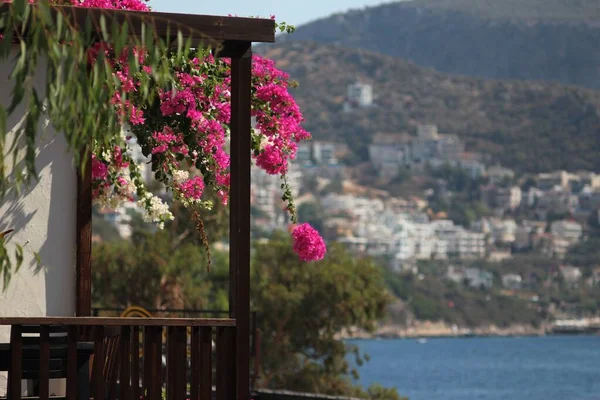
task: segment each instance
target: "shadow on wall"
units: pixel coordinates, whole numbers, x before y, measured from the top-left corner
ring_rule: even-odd
[[[50,176],[52,180],[50,188],[49,205],[49,211],[47,217],[47,232],[46,239],[40,248],[39,253],[46,282],[46,316],[65,316],[65,310],[75,310],[76,262],[76,226],[77,204],[77,185],[76,170],[73,164],[73,156],[66,152],[67,145],[63,135],[56,135],[53,139],[41,149],[38,158],[40,165],[44,165],[51,170],[45,176]],[[34,266],[38,271],[40,267]]]
[[[4,203],[7,204],[0,217],[0,231],[15,229],[8,238],[10,243],[20,244],[24,249],[26,263],[22,267],[31,269],[22,273],[35,276],[43,272],[45,281],[45,315],[58,316],[70,315],[74,309],[75,273],[76,187],[76,175],[71,156],[66,151],[66,144],[64,136],[46,133],[41,139],[36,158],[36,170],[40,178],[39,180],[32,179],[30,183],[22,187],[19,194],[13,189],[7,193]],[[34,252],[38,253],[41,264],[36,261]]]

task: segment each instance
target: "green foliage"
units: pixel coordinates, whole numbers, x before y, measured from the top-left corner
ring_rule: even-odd
[[[441,263],[432,262],[430,266],[419,267],[428,273],[423,280],[409,274],[401,274],[390,271],[386,271],[386,280],[392,292],[405,303],[410,311],[420,320],[443,321],[461,326],[476,327],[491,324],[502,327],[517,323],[521,323],[537,325],[543,320],[543,316],[534,309],[524,300],[503,295],[496,290],[488,291],[483,291],[444,281],[446,266]]]
[[[26,0],[14,0],[11,6],[2,7],[0,15],[0,30],[3,34],[0,44],[0,62],[14,64],[10,77],[13,84],[9,106],[0,105],[0,202],[10,192],[19,193],[23,185],[37,179],[35,160],[37,141],[44,130],[43,120],[47,120],[57,132],[63,134],[75,164],[84,172],[93,142],[106,143],[121,133],[121,123],[111,99],[118,93],[124,101],[128,98],[121,87],[121,81],[114,76],[112,66],[102,53],[94,60],[90,56],[91,47],[98,41],[111,44],[116,54],[128,54],[130,70],[139,70],[138,59],[133,53],[133,48],[145,48],[147,52],[145,63],[152,68],[152,79],[162,87],[169,88],[173,75],[166,56],[170,41],[161,38],[154,32],[152,17],[145,14],[141,23],[141,34],[137,36],[129,35],[130,15],[123,21],[118,20],[106,10],[96,20],[88,13],[84,28],[75,25],[71,16],[72,7],[51,7],[46,0],[38,1],[33,6]],[[20,265],[23,248],[16,246],[16,257],[11,257],[2,240],[0,247],[0,270],[5,288],[14,267]],[[184,57],[189,49],[199,44],[186,40],[182,32],[172,29],[179,39],[175,57]],[[142,104],[152,102],[154,92],[148,89],[150,77],[144,76],[137,91]],[[7,118],[14,115],[21,118],[21,122],[7,131]],[[46,80],[41,88],[35,84],[35,75],[45,72]]]
[[[308,42],[289,42],[266,48],[264,54],[277,62],[302,84],[294,93],[306,119],[306,127],[316,139],[331,140],[347,143],[351,151],[362,162],[368,161],[368,145],[376,132],[414,132],[414,123],[436,123],[442,132],[455,133],[466,143],[468,151],[478,151],[489,155],[492,159],[518,171],[537,172],[561,169],[574,170],[600,170],[600,152],[597,139],[597,127],[600,122],[600,92],[551,83],[537,82],[486,80],[442,73],[382,54]],[[375,107],[344,112],[343,104],[348,86],[358,80],[372,84],[377,99]],[[302,37],[300,28],[294,35],[294,40]],[[382,42],[387,47],[390,40]]]
[[[361,364],[362,358],[355,348],[336,338],[336,334],[342,329],[354,326],[371,330],[383,315],[385,306],[389,299],[379,270],[370,260],[354,258],[337,245],[330,246],[326,260],[314,263],[302,263],[292,251],[288,238],[277,234],[266,244],[255,243],[252,276],[252,308],[256,310],[262,333],[262,371],[260,379],[260,386],[275,389],[285,389],[327,394],[349,394],[352,389],[350,377],[355,375],[346,359],[347,352],[353,352]]]
[[[425,7],[436,10],[444,10],[459,11],[475,15],[482,18],[531,20],[583,21],[600,18],[600,10],[595,0],[581,0],[574,2],[570,2],[562,0],[505,0],[501,1],[489,0],[416,0],[413,5],[419,7]]]
[[[168,236],[168,232],[159,231],[154,233],[138,234],[133,242],[124,241],[104,243],[95,246],[93,250],[93,301],[96,306],[123,306],[136,305],[148,308],[159,308],[163,307],[174,308],[210,308],[206,301],[210,287],[205,266],[205,256],[200,248],[190,243],[175,246]]]
[[[548,80],[594,88],[600,88],[600,55],[597,51],[600,34],[596,24],[600,14],[597,0],[419,0],[390,2],[379,6],[350,11],[342,17],[335,15],[300,26],[290,40],[307,41],[361,49],[389,55],[398,59],[411,60],[417,64],[454,74],[475,76],[496,79],[526,79],[536,81]],[[462,108],[461,99],[450,91],[442,100],[456,112]],[[496,112],[488,115],[503,118],[504,109],[499,108]],[[541,130],[538,139],[550,142]],[[392,38],[389,34],[390,30],[399,33]],[[410,89],[399,92],[412,95]],[[494,94],[500,98],[504,95],[500,91]],[[467,125],[471,123],[471,118],[463,120]],[[473,92],[474,98],[481,92]],[[506,97],[507,103],[513,99]]]
[[[600,237],[591,237],[586,240],[579,243],[571,247],[568,252],[565,259],[565,263],[590,269],[599,265],[600,265]]]
[[[298,216],[300,221],[304,223],[308,223],[319,232],[323,232],[323,224],[325,217],[323,209],[318,203],[314,202],[306,202],[301,204],[298,208]]]
[[[251,285],[252,289],[252,309],[257,311],[257,323],[262,335],[261,357],[262,369],[259,381],[263,387],[342,395],[361,393],[366,398],[380,399],[391,398],[396,391],[375,387],[370,395],[353,385],[352,378],[358,376],[346,359],[347,354],[353,354],[359,366],[366,360],[356,347],[346,344],[335,335],[345,328],[356,327],[372,330],[383,315],[389,299],[380,269],[367,259],[355,259],[340,246],[332,245],[325,260],[313,263],[302,263],[293,251],[289,237],[282,233],[275,233],[268,243],[254,243],[253,250]],[[228,253],[214,250],[212,254],[213,267],[209,273],[206,269],[206,256],[196,237],[186,234],[185,215],[177,212],[175,220],[162,231],[151,232],[135,231],[131,241],[115,241],[96,245],[93,252],[93,299],[95,305],[117,307],[136,305],[151,308],[165,307],[169,308],[228,309]]]

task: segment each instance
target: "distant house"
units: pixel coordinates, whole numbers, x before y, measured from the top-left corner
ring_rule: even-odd
[[[488,207],[492,209],[498,209],[502,211],[513,211],[520,206],[522,199],[522,194],[521,189],[517,186],[513,186],[506,188],[497,186],[492,184],[481,187],[480,189],[482,202]]]
[[[572,177],[577,177],[565,171],[555,171],[550,173],[541,173],[537,175],[537,187],[542,190],[554,190],[558,188],[565,190],[569,189],[569,184]]]
[[[582,278],[582,273],[580,268],[568,265],[564,265],[559,268],[561,275],[565,282],[569,286],[577,286],[580,282]]]
[[[514,178],[515,174],[513,170],[499,166],[493,166],[488,168],[487,169],[486,175],[489,179],[489,183],[493,185],[502,183],[507,180],[511,180]]]
[[[480,288],[489,289],[493,287],[493,275],[492,273],[475,268],[467,268],[465,272],[466,274],[466,278],[470,287],[475,288]]]
[[[546,219],[549,212],[560,214],[573,214],[579,206],[579,200],[578,196],[562,189],[553,189],[555,190],[546,191],[537,198],[535,206],[535,214],[541,219]]]
[[[314,141],[313,144],[313,158],[317,164],[322,165],[334,165],[338,164],[336,156],[336,146],[334,143]]]
[[[352,107],[362,107],[360,108],[370,107],[373,103],[373,89],[372,85],[367,84],[359,82],[349,85],[347,89],[347,93],[348,105]]]
[[[482,233],[467,231],[464,227],[455,225],[451,220],[437,220],[431,222],[435,230],[436,237],[446,243],[448,255],[466,259],[482,258],[485,254],[485,235]]]
[[[378,172],[380,176],[392,178],[398,175],[401,166],[407,166],[410,161],[412,137],[407,134],[380,134],[375,135],[372,142],[369,146],[369,154],[371,162],[374,167]]]
[[[533,248],[533,237],[544,233],[546,224],[543,222],[529,221],[525,220],[520,223],[517,227],[514,234],[515,238],[513,244],[513,248],[517,251],[519,251]]]
[[[552,222],[551,227],[551,232],[554,237],[565,240],[571,245],[579,242],[582,236],[583,228],[581,224],[577,222],[568,220],[561,220]]]
[[[512,273],[510,273],[502,276],[502,283],[505,288],[513,290],[521,289],[522,285],[522,279],[521,275]]]
[[[477,289],[489,289],[493,287],[493,274],[489,272],[481,270],[477,268],[468,268],[449,266],[446,275],[446,279],[453,282],[461,284],[466,284],[470,287]]]

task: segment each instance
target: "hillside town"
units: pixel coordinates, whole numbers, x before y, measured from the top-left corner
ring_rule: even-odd
[[[307,210],[319,210],[318,224],[326,240],[340,242],[355,254],[372,256],[384,261],[392,271],[419,275],[418,261],[440,261],[447,265],[446,281],[466,283],[473,288],[492,288],[493,275],[472,265],[478,261],[497,263],[523,253],[539,254],[561,264],[557,273],[570,285],[600,285],[600,264],[584,283],[582,271],[577,267],[561,263],[569,249],[586,239],[586,225],[600,222],[600,174],[587,171],[572,172],[558,171],[534,174],[519,172],[489,161],[485,154],[465,151],[465,144],[457,134],[439,132],[437,125],[424,124],[416,126],[415,132],[378,133],[373,136],[368,152],[373,181],[393,182],[400,175],[439,176],[436,171],[449,171],[477,184],[469,186],[468,201],[476,201],[486,212],[474,214],[469,223],[452,217],[448,209],[436,210],[435,204],[443,203],[447,208],[455,194],[447,179],[437,178],[419,195],[393,195],[384,188],[356,183],[357,167],[346,165],[342,160],[347,148],[345,144],[317,141],[299,145],[294,162],[290,165],[286,179],[294,190],[300,217],[311,218]],[[273,231],[287,229],[288,217],[280,197],[281,179],[254,167],[252,173],[252,193],[253,235],[260,237]],[[119,209],[100,209],[102,217],[115,226],[123,238],[131,235],[130,221],[137,205],[133,203]],[[358,107],[362,108],[374,106],[373,89],[369,84],[357,83],[349,85],[345,109],[349,112]],[[528,277],[506,272],[501,278],[502,287],[516,290],[527,284]],[[132,156],[139,164],[144,177],[150,181],[148,160],[140,151]]]

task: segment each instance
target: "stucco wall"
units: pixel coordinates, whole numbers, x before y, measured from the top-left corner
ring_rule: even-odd
[[[14,229],[7,247],[12,250],[11,242],[24,245],[24,261],[18,273],[14,274],[6,291],[0,294],[0,316],[73,316],[75,311],[76,200],[76,172],[72,162],[72,157],[67,153],[65,140],[48,125],[39,141],[36,160],[37,170],[40,176],[39,182],[34,181],[17,196],[14,192],[8,194],[6,198],[0,202],[0,232],[9,229]],[[10,94],[13,85],[8,77],[13,66],[0,63],[0,101],[5,107],[10,100]],[[7,129],[10,130],[18,124],[25,111],[21,109],[8,119]],[[36,77],[35,82],[41,94],[45,85],[43,69]],[[9,338],[9,328],[0,326],[0,342],[6,342]],[[42,262],[41,269],[36,262],[32,252],[38,252]],[[3,392],[5,377],[0,376],[0,392]],[[9,156],[7,162],[13,159]]]

